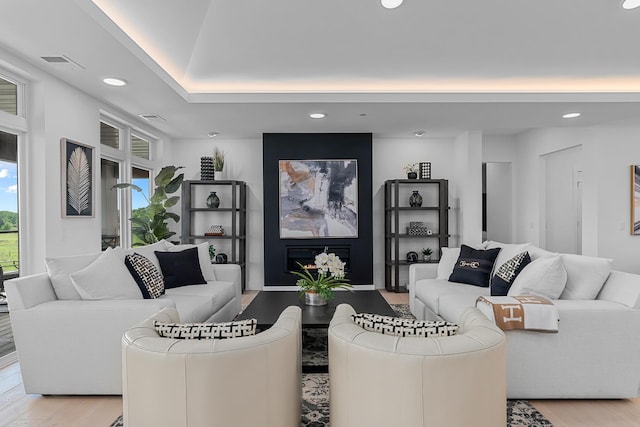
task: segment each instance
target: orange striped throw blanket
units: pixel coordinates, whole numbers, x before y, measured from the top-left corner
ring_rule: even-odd
[[[543,297],[532,295],[524,295],[522,296],[480,296],[476,301],[476,306],[485,316],[494,321],[496,325],[505,331],[509,330],[522,329],[549,332],[558,332],[559,315],[557,308],[551,301]]]

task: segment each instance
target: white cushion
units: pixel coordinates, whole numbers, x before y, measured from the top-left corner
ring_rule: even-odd
[[[157,256],[155,255],[155,251],[166,251],[168,246],[171,244],[164,240],[148,245],[144,246],[140,246],[125,250],[123,256],[123,262],[124,260],[124,256],[129,255],[133,253],[137,253],[145,257],[150,260],[159,271],[161,271],[160,265]]]
[[[83,300],[133,299],[143,299],[142,293],[117,252],[109,248],[92,263],[83,269],[70,275],[73,285]]]
[[[460,248],[455,248],[441,247],[442,254],[438,264],[437,271],[437,279],[444,280],[448,280],[452,273],[456,263],[460,254]]]
[[[167,250],[171,252],[179,252],[186,249],[197,247],[198,251],[198,256],[199,262],[203,276],[206,281],[216,281],[215,273],[213,268],[209,254],[209,242],[205,242],[197,245],[191,244],[186,244],[174,245],[168,242]]]
[[[536,260],[540,258],[548,257],[553,256],[556,254],[554,253],[535,246],[534,245],[530,245],[527,250],[529,253],[530,257],[532,261]]]
[[[612,268],[612,259],[593,257],[571,254],[560,254],[561,258],[567,273],[567,281],[566,286],[559,299],[590,300],[595,299],[602,288],[610,273]]]
[[[75,288],[69,276],[74,273],[86,267],[98,258],[103,252],[90,253],[92,254],[64,257],[49,257],[45,258],[47,270],[53,287],[58,299],[63,300],[81,300],[82,298]]]
[[[541,258],[533,261],[524,268],[516,278],[507,295],[512,296],[531,294],[542,296],[554,300],[558,299],[564,289],[567,279],[567,273],[564,267],[560,255]]]
[[[500,248],[501,249],[495,261],[494,266],[491,276],[492,278],[500,267],[506,262],[510,260],[517,255],[528,250],[530,246],[530,243],[510,244],[492,241],[486,241],[485,244],[485,248],[488,249]]]

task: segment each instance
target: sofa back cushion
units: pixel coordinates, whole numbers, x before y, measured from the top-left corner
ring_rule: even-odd
[[[559,255],[555,255],[537,259],[528,264],[520,273],[515,280],[508,292],[507,296],[515,296],[531,294],[545,297],[552,300],[558,299],[562,292],[566,284],[567,278],[567,273],[564,268],[562,261]]]
[[[561,254],[562,261],[567,272],[567,281],[566,285],[559,299],[584,300],[594,300],[602,288],[610,273],[612,268],[612,260],[610,259],[571,254]]]
[[[479,249],[475,249],[466,245],[461,245],[460,252],[457,262],[448,281],[455,282],[464,283],[477,286],[485,287],[489,287],[489,280],[496,258],[500,252],[499,248],[485,250]]]
[[[164,240],[157,241],[158,242],[144,246],[137,246],[130,249],[124,250],[122,254],[124,262],[124,256],[134,254],[132,253],[137,253],[147,258],[160,272],[160,265],[158,260],[155,254],[155,251],[166,251],[168,246],[173,246],[172,244]]]
[[[158,257],[165,283],[165,289],[169,289],[186,285],[207,284],[202,274],[198,257],[198,250],[195,246],[178,252],[164,252],[156,251],[156,256]]]
[[[492,274],[492,278],[495,275],[500,267],[507,262],[517,255],[522,253],[528,250],[531,245],[530,243],[512,244],[504,243],[493,241],[487,241],[483,243],[485,244],[485,249],[494,249],[499,248],[500,252],[497,256]]]
[[[171,252],[177,252],[185,250],[183,249],[197,248],[198,258],[201,270],[203,276],[206,281],[217,281],[215,274],[211,261],[209,254],[209,242],[204,242],[197,245],[192,244],[188,244],[174,245],[169,243],[167,246],[167,250]]]
[[[86,267],[97,259],[103,252],[90,253],[92,254],[63,257],[49,257],[45,258],[46,266],[49,277],[55,292],[58,299],[63,300],[81,300],[82,298],[74,286],[71,280],[70,275]]]

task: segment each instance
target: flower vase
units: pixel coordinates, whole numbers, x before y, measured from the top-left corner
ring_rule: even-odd
[[[215,191],[209,193],[211,194],[207,197],[206,204],[208,208],[218,208],[220,204],[220,200]]]
[[[217,180],[224,180],[223,172],[221,169],[220,171],[216,170],[214,173],[214,179]]]
[[[327,301],[323,298],[317,293],[313,292],[305,292],[305,304],[311,306],[320,306],[327,305]]]
[[[421,207],[423,202],[423,198],[422,197],[416,189],[410,196],[409,199],[409,203],[410,207]]]

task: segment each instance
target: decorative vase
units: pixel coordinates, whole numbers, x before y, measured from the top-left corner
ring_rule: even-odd
[[[419,165],[420,179],[431,179],[431,163],[429,162],[420,162]]]
[[[427,262],[431,260],[431,255],[424,255],[423,253],[423,261]]]
[[[305,304],[311,306],[320,306],[327,305],[327,301],[323,298],[317,293],[313,292],[305,292]]]
[[[201,180],[206,181],[214,180],[214,174],[213,157],[201,157]]]
[[[409,203],[410,207],[421,207],[423,202],[423,197],[419,194],[418,190],[414,190],[412,194],[410,195],[409,199]]]
[[[217,180],[223,180],[224,178],[223,174],[223,170],[218,171],[217,169],[214,173],[214,179]]]
[[[227,255],[223,253],[219,253],[221,254],[216,255],[216,263],[219,264],[226,264],[228,260]]]
[[[215,191],[212,191],[208,197],[207,198],[206,203],[208,208],[218,208],[220,204],[220,200]]]
[[[408,172],[407,174],[407,178],[410,179],[417,179],[417,172]]]

